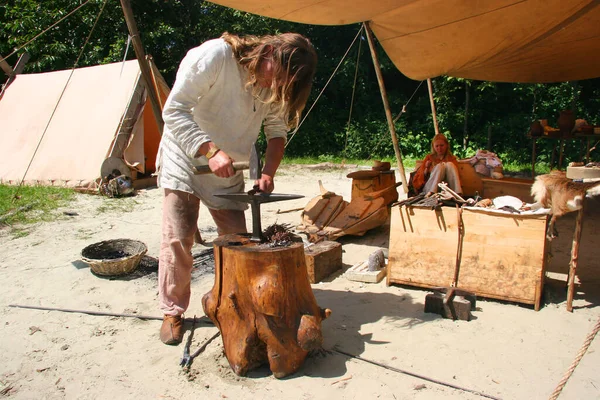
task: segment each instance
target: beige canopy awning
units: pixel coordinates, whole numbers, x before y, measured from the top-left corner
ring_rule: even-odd
[[[479,80],[510,82],[552,82],[588,79],[600,76],[600,0],[490,0],[486,1],[466,0],[212,0],[218,4],[269,17],[301,23],[325,25],[341,25],[367,21],[383,48],[399,70],[408,77],[417,80],[444,75]]]

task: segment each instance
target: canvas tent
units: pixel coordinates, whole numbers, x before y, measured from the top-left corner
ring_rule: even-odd
[[[218,4],[269,17],[308,24],[339,25],[368,21],[373,32],[396,67],[407,77],[417,80],[444,75],[479,80],[514,82],[550,82],[589,79],[600,76],[600,2],[596,0],[493,0],[483,1],[461,0],[212,0]]]
[[[138,60],[45,73],[17,75],[12,83],[5,90],[0,102],[0,183],[18,184],[24,178],[25,183],[35,183],[95,189],[101,177],[101,166],[108,157],[123,158],[135,177],[139,174],[149,174],[153,172],[160,136],[141,75]],[[168,86],[156,68],[152,66],[154,81],[164,102],[169,92]]]

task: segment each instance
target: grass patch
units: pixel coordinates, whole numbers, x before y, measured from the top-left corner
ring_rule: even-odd
[[[0,185],[0,227],[5,226],[11,226],[17,224],[30,224],[42,221],[51,221],[57,218],[59,214],[52,212],[57,208],[69,204],[75,197],[75,192],[71,189],[58,187],[40,186],[18,186]],[[17,236],[25,236],[28,234],[21,229],[15,229],[13,233]]]
[[[531,165],[530,163],[506,162],[503,161],[503,173],[508,176],[517,176],[522,177],[531,178]],[[536,175],[545,174],[550,173],[550,167],[548,163],[542,162],[537,162],[535,166],[535,171]]]

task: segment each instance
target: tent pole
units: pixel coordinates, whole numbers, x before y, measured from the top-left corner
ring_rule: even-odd
[[[120,0],[130,35],[132,39],[134,50],[139,64],[142,77],[147,88],[152,108],[157,124],[159,132],[162,135],[164,123],[161,108],[158,99],[158,93],[155,92],[154,86],[144,51],[129,0]]]
[[[4,70],[8,77],[6,81],[3,85],[0,85],[0,98],[3,96],[4,92],[8,87],[14,80],[17,75],[22,73],[26,64],[30,60],[30,55],[28,52],[24,52],[19,58],[14,68],[12,68],[7,64],[5,60],[0,61],[0,65]]]
[[[0,56],[0,68],[2,68],[7,76],[9,76],[13,75],[13,71],[12,67],[8,64],[2,56]]]
[[[432,80],[429,78],[427,80],[429,96],[431,107],[434,126],[435,133],[436,135],[440,133],[439,130],[436,111],[435,104],[433,96]]]
[[[376,52],[372,35],[369,25],[369,21],[363,23],[364,25],[367,38],[372,58],[374,65],[382,99],[383,100],[386,117],[391,135],[401,180],[404,192],[408,193],[408,186],[405,172],[399,147],[392,114],[390,108],[386,90],[384,84],[380,66]]]

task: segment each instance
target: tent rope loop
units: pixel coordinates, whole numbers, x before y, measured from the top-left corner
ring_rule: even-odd
[[[399,113],[393,120],[394,124],[405,112],[406,114],[406,108],[413,98],[423,83],[425,81],[421,81],[409,99],[402,107],[401,111]]]

